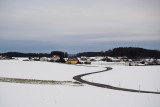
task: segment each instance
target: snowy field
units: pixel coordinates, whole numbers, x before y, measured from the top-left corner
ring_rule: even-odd
[[[87,67],[79,66],[64,64],[55,63],[49,62],[31,61],[13,60],[0,60],[0,75],[1,77],[18,78],[32,79],[49,80],[57,80],[62,81],[66,80],[73,81],[73,76],[83,73],[91,72],[99,70],[104,70],[104,68],[100,67]]]
[[[108,89],[101,88],[93,86],[86,85],[82,86],[56,85],[29,84],[12,83],[0,82],[0,107],[160,107],[160,94],[152,94],[136,93],[119,91]],[[78,66],[72,65],[54,63],[46,62],[39,62],[16,60],[0,60],[0,77],[15,78],[33,79],[48,80],[69,81],[73,81],[73,76],[85,73],[90,72],[100,71],[105,69],[105,66],[93,67]],[[140,83],[142,89],[144,88],[155,91],[159,88],[159,81],[158,76],[160,76],[159,66],[130,67],[124,66],[112,66],[113,70],[108,71],[103,73],[95,74],[84,77],[83,78],[90,81],[113,85],[118,86],[138,89]]]
[[[152,91],[160,91],[160,66],[111,66],[113,69],[110,71],[105,72],[91,75],[89,75],[82,78],[88,81],[92,81],[98,83],[107,84],[118,87],[133,89],[139,90]]]

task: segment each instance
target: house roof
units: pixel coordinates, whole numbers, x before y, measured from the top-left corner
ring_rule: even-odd
[[[75,61],[79,60],[75,57],[71,57],[67,59],[70,61],[74,61],[77,60]]]

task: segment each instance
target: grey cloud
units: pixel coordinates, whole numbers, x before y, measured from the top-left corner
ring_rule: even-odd
[[[11,40],[28,40],[49,42],[53,42],[58,44],[63,43],[70,45],[70,43],[83,44],[91,44],[103,42],[116,41],[149,41],[160,40],[160,13],[159,9],[160,5],[160,0],[13,0],[1,0],[0,3],[0,39]]]

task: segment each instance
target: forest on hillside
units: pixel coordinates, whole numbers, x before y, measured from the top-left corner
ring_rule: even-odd
[[[129,58],[133,58],[131,59],[136,58],[160,58],[160,51],[156,50],[151,50],[142,48],[132,47],[120,47],[118,48],[114,48],[114,49],[103,52],[86,52],[78,53],[77,55],[78,57],[83,56],[91,57],[98,56],[108,56],[117,57],[121,57],[125,56]]]
[[[151,50],[142,48],[132,47],[117,47],[119,48],[115,48],[111,50],[98,52],[85,52],[77,53],[76,56],[79,57],[84,56],[88,57],[101,56],[106,56],[117,57],[121,57],[125,56],[132,59],[137,58],[137,59],[140,58],[156,58],[156,59],[160,58],[160,51],[158,50]],[[53,51],[50,53],[26,53],[14,52],[0,53],[0,55],[11,57],[51,57],[53,55],[58,55],[62,58],[67,57],[69,56],[67,52],[59,51]]]

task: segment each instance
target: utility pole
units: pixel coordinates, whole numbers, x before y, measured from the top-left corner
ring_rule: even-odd
[[[140,84],[139,86],[139,94],[140,92]]]

